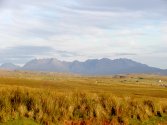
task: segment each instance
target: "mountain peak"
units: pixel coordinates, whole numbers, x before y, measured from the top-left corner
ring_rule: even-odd
[[[51,58],[49,59],[36,59],[29,62],[22,67],[22,70],[44,71],[51,72],[64,72],[77,73],[87,75],[104,75],[121,74],[140,73],[160,73],[165,74],[163,73],[165,72],[158,68],[150,67],[146,65],[129,59],[123,58],[112,60],[107,58],[97,59],[89,59],[83,62],[78,61],[76,60],[72,62],[61,61],[55,58]]]
[[[100,61],[111,61],[111,59],[107,58],[104,58],[100,59]]]
[[[1,69],[14,70],[19,69],[21,67],[12,63],[5,63],[1,65],[0,68]]]

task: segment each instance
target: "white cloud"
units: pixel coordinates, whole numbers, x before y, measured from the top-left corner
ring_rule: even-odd
[[[107,57],[112,58],[121,57],[134,58],[146,62],[147,58],[151,60],[155,57],[155,62],[161,67],[161,61],[156,60],[156,58],[159,59],[159,55],[156,55],[158,50],[159,54],[165,55],[167,51],[161,52],[162,47],[167,46],[167,39],[166,34],[167,30],[166,20],[166,2],[162,1],[152,0],[151,2],[142,0],[141,1],[127,0],[126,2],[122,0],[115,1],[111,0],[103,0],[105,1],[97,0],[62,0],[64,1],[56,0],[38,0],[34,1],[30,0],[29,1],[21,0],[3,0],[0,9],[0,45],[1,43],[0,51],[2,52],[6,48],[13,46],[34,46],[47,46],[56,50],[69,52],[68,54],[52,53],[43,53],[42,55],[34,53],[34,57],[56,57],[65,60],[70,60],[79,59],[84,60],[88,58],[100,58]],[[149,56],[150,53],[155,56]],[[150,65],[152,63],[148,61]],[[22,62],[28,61],[26,60]]]

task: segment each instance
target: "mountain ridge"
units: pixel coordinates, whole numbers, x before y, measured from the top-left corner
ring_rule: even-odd
[[[0,64],[0,69],[13,70],[21,68],[21,67],[12,63],[5,63],[1,65]]]
[[[34,59],[26,63],[24,66],[20,67],[12,68],[12,70],[24,70],[35,71],[52,72],[71,73],[86,75],[104,75],[123,74],[141,73],[154,74],[167,75],[167,70],[164,70],[159,68],[148,66],[148,65],[137,62],[130,59],[123,58],[117,59],[112,60],[108,58],[96,59],[89,59],[85,61],[81,62],[76,60],[74,61],[69,62],[67,61],[61,61],[55,58],[50,58],[46,59]],[[1,68],[3,65],[0,66]]]

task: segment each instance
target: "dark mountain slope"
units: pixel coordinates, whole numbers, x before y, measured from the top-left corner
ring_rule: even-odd
[[[24,66],[23,65],[22,70],[44,71],[51,72],[64,72],[77,73],[87,75],[105,75],[120,74],[139,73],[147,73],[162,74],[166,74],[167,72],[166,70],[164,70],[157,68],[151,67],[147,65],[139,63],[129,59],[119,59],[111,60],[107,58],[104,58],[99,60],[97,59],[90,59],[84,62],[75,61],[71,62],[60,61],[56,59],[40,59],[38,60],[36,59],[29,62]]]

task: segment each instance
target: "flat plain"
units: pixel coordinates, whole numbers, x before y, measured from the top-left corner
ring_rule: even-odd
[[[19,71],[10,71],[0,70],[0,125],[14,125],[12,124],[21,125],[40,125],[38,124],[47,125],[135,125],[159,125],[163,125],[167,124],[167,76],[140,74],[119,75],[109,76],[83,76],[75,74],[54,73]]]

